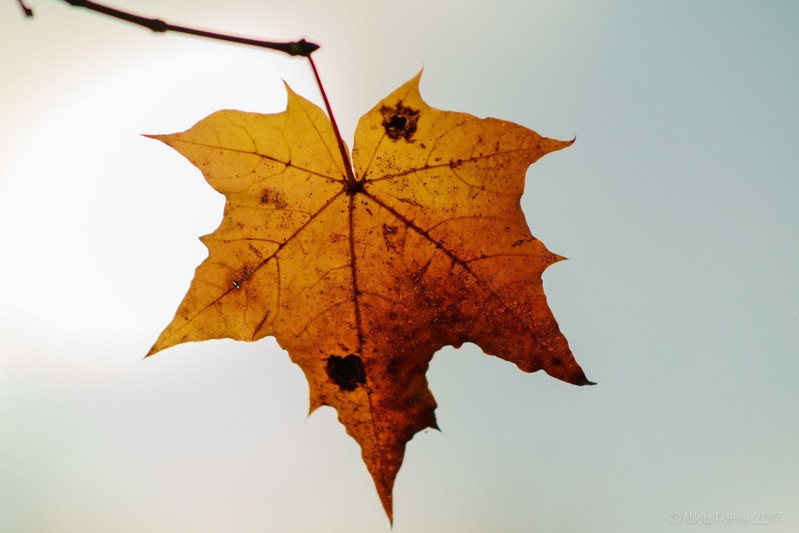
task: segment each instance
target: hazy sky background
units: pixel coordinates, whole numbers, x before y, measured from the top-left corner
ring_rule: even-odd
[[[788,1],[362,1],[193,1],[118,0],[114,5],[183,24],[264,38],[314,40],[323,46],[315,57],[345,138],[350,140],[358,117],[424,66],[421,93],[432,106],[511,120],[552,137],[578,139],[572,148],[546,157],[530,169],[523,206],[533,232],[554,251],[570,258],[543,276],[550,303],[582,367],[598,386],[580,389],[484,355],[473,344],[437,353],[428,375],[442,432],[422,432],[411,441],[395,489],[395,532],[580,532],[799,531],[799,391],[799,244],[799,159],[799,3]],[[327,408],[307,418],[307,383],[272,339],[253,344],[222,341],[177,346],[146,361],[140,360],[172,316],[206,250],[196,238],[217,227],[223,202],[186,160],[165,146],[138,134],[180,132],[218,108],[277,113],[286,104],[282,80],[313,101],[321,101],[305,60],[177,35],[161,35],[51,1],[29,0],[37,18],[25,20],[12,0],[0,3],[0,465],[0,532],[383,532],[387,523],[357,447]],[[750,525],[722,525],[722,517]]]

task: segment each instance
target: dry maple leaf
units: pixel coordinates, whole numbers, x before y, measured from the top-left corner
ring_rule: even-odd
[[[227,110],[214,113],[183,133],[153,136],[180,152],[202,171],[209,184],[228,198],[220,228],[201,239],[209,250],[172,322],[162,333],[148,355],[182,342],[224,338],[252,341],[272,335],[306,374],[310,388],[310,411],[326,404],[335,408],[347,431],[358,443],[390,520],[392,516],[392,489],[408,441],[423,428],[436,428],[434,399],[424,377],[433,354],[442,346],[471,342],[527,372],[541,370],[570,384],[589,385],[545,301],[541,272],[560,259],[531,234],[520,206],[527,167],[544,155],[572,144],[543,137],[511,122],[434,109],[421,100],[418,74],[361,118],[356,129],[352,172],[347,172],[331,122],[320,108],[289,90],[286,112],[268,115]]]

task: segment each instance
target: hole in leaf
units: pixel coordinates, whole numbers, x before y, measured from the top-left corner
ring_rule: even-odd
[[[395,116],[390,119],[390,121],[385,127],[389,129],[399,130],[403,130],[407,123],[407,118],[400,116]]]
[[[350,354],[344,357],[341,357],[333,355],[328,358],[326,368],[327,373],[331,380],[343,391],[353,391],[359,386],[366,383],[366,376],[362,361],[356,354]]]
[[[416,131],[419,115],[419,111],[413,109],[405,106],[400,102],[396,106],[392,107],[383,106],[380,110],[383,118],[382,123],[388,137],[395,141],[401,138],[408,142],[414,142],[410,140]]]

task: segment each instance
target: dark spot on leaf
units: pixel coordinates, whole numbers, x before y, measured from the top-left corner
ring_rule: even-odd
[[[326,371],[331,380],[343,391],[353,391],[359,386],[366,383],[366,377],[364,368],[360,357],[354,354],[350,354],[344,357],[332,355],[327,359]]]
[[[256,254],[259,258],[263,257],[262,253],[255,247],[251,244],[249,244],[249,247],[252,252]]]
[[[383,106],[380,110],[383,118],[382,123],[388,137],[396,142],[401,138],[408,142],[412,142],[411,138],[416,131],[419,115],[419,111],[413,109],[405,106],[400,102],[396,106],[392,107]]]
[[[269,317],[270,313],[271,312],[267,311],[262,319],[255,329],[253,333],[252,338],[254,340],[266,322],[268,317]]]
[[[249,280],[253,273],[253,272],[248,265],[245,265],[239,272],[237,277],[232,279],[231,284],[234,289],[240,289],[244,283],[245,283]]]
[[[348,180],[347,181],[344,186],[345,191],[351,196],[354,196],[355,194],[363,192],[365,189],[363,181],[359,180],[352,181]]]
[[[288,204],[285,197],[284,193],[272,189],[266,188],[261,192],[261,196],[260,200],[262,204],[269,204],[273,205],[276,209],[284,209]]]
[[[536,239],[532,236],[528,238],[520,239],[512,243],[512,247],[517,247],[527,242],[531,242],[535,240]]]
[[[422,207],[421,204],[420,204],[413,200],[408,198],[398,198],[399,201],[408,204],[418,207]]]
[[[393,240],[397,233],[399,227],[390,225],[383,223],[383,235],[387,250],[395,248]]]

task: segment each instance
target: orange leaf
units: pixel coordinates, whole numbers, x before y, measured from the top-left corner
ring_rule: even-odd
[[[471,342],[527,372],[542,370],[557,378],[580,386],[590,383],[575,360],[546,302],[541,277],[543,270],[560,259],[531,234],[520,206],[527,167],[546,154],[569,146],[571,142],[552,140],[511,122],[430,108],[420,97],[417,75],[364,115],[356,128],[353,158],[355,182],[349,182],[330,121],[320,108],[289,90],[286,112],[268,115],[230,111],[216,112],[183,133],[155,136],[199,166],[209,184],[228,198],[220,228],[201,239],[209,250],[172,322],[162,333],[148,355],[182,342],[224,338],[252,341],[273,335],[309,380],[311,411],[325,404],[334,407],[350,435],[357,440],[389,519],[392,515],[392,488],[408,441],[423,428],[436,428],[434,399],[424,377],[433,353],[444,346]]]

